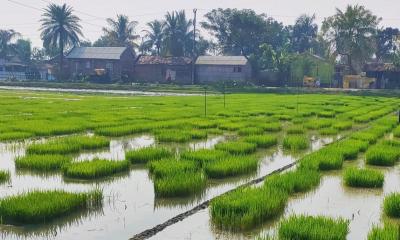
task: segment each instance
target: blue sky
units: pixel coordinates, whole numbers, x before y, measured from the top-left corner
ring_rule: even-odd
[[[14,29],[22,34],[24,38],[28,38],[32,40],[34,46],[41,46],[40,35],[39,31],[40,25],[39,21],[41,13],[40,9],[44,8],[50,1],[56,3],[66,3],[72,6],[77,10],[76,14],[83,20],[82,24],[86,39],[93,41],[97,39],[102,33],[101,28],[105,23],[105,18],[114,16],[119,13],[128,15],[132,19],[140,22],[138,32],[144,28],[145,23],[154,19],[162,18],[166,11],[178,9],[186,9],[190,17],[194,8],[199,8],[198,13],[200,20],[205,13],[211,9],[220,7],[227,8],[250,8],[259,13],[265,13],[286,24],[292,24],[297,16],[303,13],[316,14],[319,24],[326,17],[334,14],[336,7],[343,8],[348,4],[359,4],[365,6],[379,16],[383,18],[381,26],[389,26],[400,27],[400,15],[397,13],[400,8],[400,0],[362,0],[358,1],[332,0],[218,0],[106,0],[0,0],[0,29]],[[18,2],[29,6],[32,8],[22,6],[17,4]]]

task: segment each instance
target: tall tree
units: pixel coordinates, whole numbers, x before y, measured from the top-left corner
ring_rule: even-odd
[[[348,5],[345,11],[336,8],[336,14],[324,20],[322,28],[322,31],[326,40],[333,46],[334,52],[346,60],[347,60],[347,64],[352,74],[358,73],[361,69],[366,60],[372,57],[372,56],[375,51],[375,45],[374,41],[377,27],[380,21],[380,19],[363,6],[355,5]]]
[[[192,20],[186,18],[185,11],[181,10],[183,11],[168,12],[165,17],[164,29],[163,30],[165,50],[165,55],[179,56],[190,55],[191,51],[190,46],[190,42],[193,38],[193,32],[191,29],[192,24]]]
[[[74,46],[79,44],[79,37],[83,35],[81,30],[82,28],[79,23],[80,19],[75,14],[74,16],[73,8],[65,4],[63,5],[50,4],[44,11],[41,21],[42,25],[41,30],[41,37],[43,41],[43,44],[46,49],[59,49],[60,67],[60,73],[63,74],[63,68],[64,52],[67,47]]]
[[[10,54],[15,53],[15,45],[13,44],[12,43],[13,40],[20,35],[19,33],[14,31],[15,30],[0,30],[0,58],[6,59],[8,58]]]
[[[306,52],[313,48],[315,44],[318,32],[318,26],[315,22],[315,15],[310,16],[308,15],[301,15],[296,21],[291,30],[291,40],[293,51],[300,53]]]
[[[135,41],[140,37],[136,33],[136,29],[138,22],[134,21],[130,21],[129,17],[124,15],[117,15],[116,20],[110,18],[106,19],[109,26],[108,28],[103,28],[105,35],[105,39],[111,41],[108,45],[112,46],[116,46],[123,47],[121,46],[132,47],[138,47],[137,43]]]
[[[144,43],[145,47],[150,50],[155,49],[156,53],[156,55],[160,55],[163,42],[164,35],[163,34],[164,28],[164,24],[163,22],[158,20],[154,20],[154,21],[147,23],[148,30],[144,30],[145,34],[145,38],[147,39]]]
[[[377,30],[376,43],[377,43],[376,56],[379,61],[383,61],[388,60],[392,58],[397,49],[396,40],[398,40],[400,36],[400,32],[398,28],[394,28],[388,27],[386,28]]]
[[[27,64],[29,64],[31,60],[32,51],[31,46],[31,42],[28,40],[20,39],[19,38],[15,44],[15,50],[16,54],[21,61]]]

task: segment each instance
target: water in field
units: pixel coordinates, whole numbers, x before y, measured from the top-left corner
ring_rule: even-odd
[[[349,229],[348,240],[357,240],[366,239],[369,231],[375,225],[380,225],[383,217],[381,208],[383,203],[384,196],[391,193],[400,191],[400,166],[394,167],[380,168],[385,174],[385,183],[383,189],[360,189],[347,187],[343,184],[341,171],[336,171],[326,174],[322,177],[320,186],[315,190],[305,194],[301,194],[291,197],[285,210],[284,214],[277,219],[270,221],[259,227],[249,232],[234,233],[221,230],[212,225],[208,209],[203,210],[179,223],[168,228],[150,239],[194,239],[198,240],[215,239],[253,239],[257,236],[273,235],[276,231],[280,220],[294,214],[298,215],[301,214],[317,216],[320,215],[336,218],[342,218],[350,220]],[[354,162],[346,162],[344,168],[353,165],[363,166],[363,157],[361,156],[359,160]]]
[[[74,192],[87,191],[97,187],[103,189],[104,199],[102,208],[73,214],[47,224],[20,227],[0,225],[0,234],[3,239],[19,239],[23,238],[36,239],[127,239],[137,233],[161,223],[174,216],[192,208],[202,202],[234,188],[252,179],[265,175],[294,161],[311,150],[319,149],[325,144],[332,142],[333,138],[320,139],[313,137],[311,149],[298,154],[282,151],[280,147],[276,147],[258,152],[261,159],[259,171],[250,175],[222,180],[210,180],[207,189],[201,194],[187,198],[171,199],[161,199],[155,197],[152,180],[145,166],[133,166],[129,173],[121,174],[111,178],[107,178],[99,181],[76,181],[69,179],[64,179],[61,173],[42,174],[37,172],[16,170],[14,161],[16,157],[25,155],[25,147],[32,142],[0,144],[0,169],[10,171],[12,176],[11,182],[0,185],[0,196],[4,197],[36,189],[46,190],[53,189],[61,189]],[[81,153],[74,161],[90,160],[96,158],[103,158],[115,160],[124,160],[126,150],[142,148],[153,145],[155,141],[152,136],[144,135],[134,137],[116,138],[111,141],[110,148],[96,151]],[[179,151],[191,149],[211,148],[219,142],[229,140],[232,136],[215,136],[203,141],[198,141],[185,144],[167,144],[168,147]],[[181,229],[172,237],[166,237],[161,239],[179,239]],[[212,232],[203,229],[201,234],[211,234],[211,238],[216,237]],[[202,212],[192,217],[197,218],[207,212]],[[173,227],[166,230],[166,234],[170,234]],[[182,223],[193,219],[189,218]],[[190,228],[186,229],[190,232]]]

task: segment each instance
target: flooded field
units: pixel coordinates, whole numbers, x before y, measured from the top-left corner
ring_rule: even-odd
[[[393,114],[398,103],[396,99],[368,97],[361,102],[359,97],[328,95],[283,96],[279,95],[229,95],[228,108],[223,107],[220,96],[210,96],[207,118],[203,114],[201,96],[177,96],[129,97],[84,95],[14,91],[0,95],[2,107],[0,111],[0,170],[4,172],[7,179],[0,184],[0,200],[36,191],[61,190],[72,193],[85,193],[97,188],[102,194],[101,204],[63,213],[53,219],[26,223],[0,210],[3,221],[0,227],[2,239],[128,239],[141,232],[162,223],[212,198],[210,207],[200,211],[156,234],[152,239],[254,239],[259,236],[278,235],[280,222],[293,215],[322,216],[349,220],[347,239],[365,239],[373,226],[382,224],[387,217],[382,211],[382,202],[388,194],[399,191],[399,167],[376,167],[365,163],[371,153],[366,149],[381,147],[385,144],[384,139],[390,139],[391,144],[397,144],[396,118]],[[249,223],[243,221],[242,216],[231,214],[222,218],[242,223],[232,229],[230,223],[219,222],[215,207],[231,207],[229,201],[222,201],[221,195],[234,199],[236,193],[240,199],[252,198],[241,190],[229,192],[250,181],[267,175],[298,160],[300,165],[289,170],[295,173],[306,169],[310,176],[320,176],[317,182],[301,191],[282,193],[286,196],[279,214]],[[375,169],[385,174],[384,188],[354,188],[343,184],[343,171],[351,167]],[[110,171],[113,162],[129,162],[128,171],[96,172],[88,178],[67,176],[67,168],[78,167],[78,163],[89,163],[82,174],[92,174],[86,171]],[[337,156],[338,162],[316,162],[311,157],[323,153],[327,156]],[[265,182],[248,188],[254,188],[254,194],[262,194],[267,185],[269,176]],[[191,177],[200,179],[204,185],[184,185]],[[68,158],[65,163],[51,162],[60,155]],[[355,152],[356,160],[347,161],[345,154]],[[97,160],[105,160],[106,170],[95,165]],[[364,150],[354,144],[367,145]],[[249,204],[258,204],[256,198]],[[349,140],[347,145],[337,145]],[[198,186],[199,191],[191,191]],[[167,157],[158,157],[162,153]]]

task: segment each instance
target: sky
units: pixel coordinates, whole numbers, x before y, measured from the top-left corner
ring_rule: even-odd
[[[40,21],[42,10],[51,2],[59,4],[65,3],[73,7],[76,15],[80,17],[85,40],[94,41],[102,34],[102,28],[105,24],[106,18],[114,17],[118,14],[124,14],[130,17],[131,19],[139,22],[137,33],[140,33],[144,29],[146,23],[155,19],[162,19],[167,11],[178,10],[184,9],[189,17],[192,17],[194,8],[198,8],[198,18],[201,22],[203,15],[212,9],[217,8],[236,8],[241,9],[246,8],[255,10],[258,13],[265,13],[286,25],[293,24],[296,18],[302,14],[316,14],[317,21],[320,25],[324,18],[334,14],[336,8],[344,9],[347,4],[357,4],[365,6],[382,19],[381,26],[400,27],[400,14],[398,14],[400,7],[400,0],[361,0],[355,1],[347,0],[0,0],[0,29],[13,29],[21,34],[23,38],[30,39],[34,47],[41,47],[42,43],[40,39]]]

